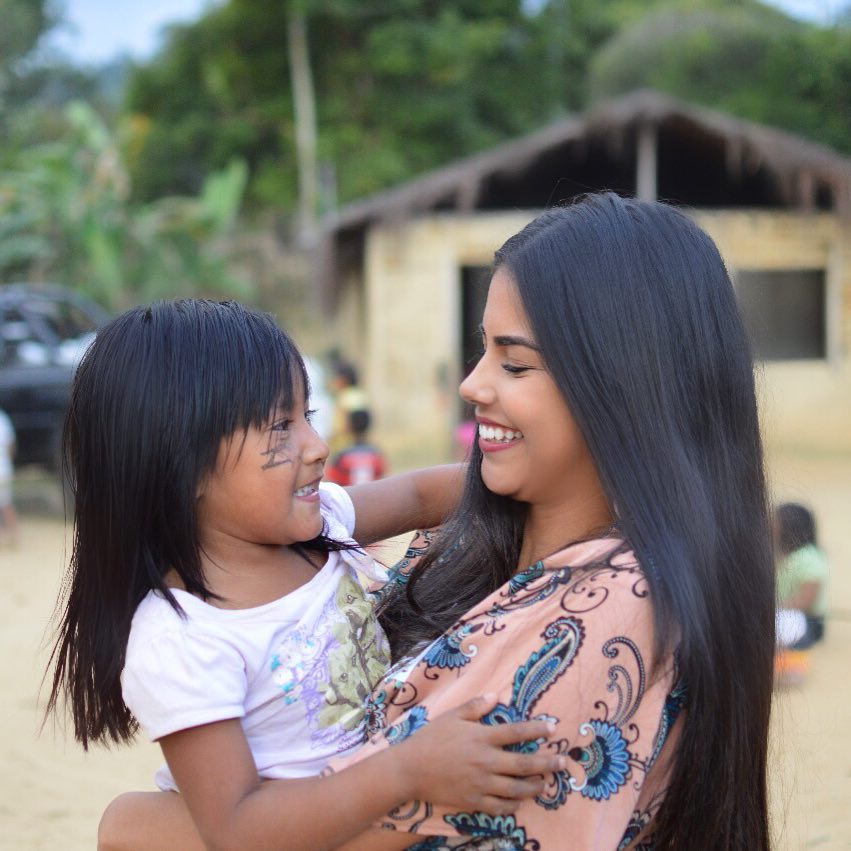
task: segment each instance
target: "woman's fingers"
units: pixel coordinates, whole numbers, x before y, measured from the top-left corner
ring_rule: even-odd
[[[497,746],[503,746],[522,742],[549,738],[555,731],[555,726],[552,722],[540,720],[534,720],[509,723],[499,723],[487,725],[488,741]],[[470,700],[454,709],[454,714],[462,720],[478,721],[498,704],[498,696],[494,693],[487,693]]]

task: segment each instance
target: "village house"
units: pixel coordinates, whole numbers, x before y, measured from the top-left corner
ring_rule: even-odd
[[[494,149],[454,163],[398,187],[344,207],[324,223],[322,297],[334,343],[360,366],[373,408],[374,438],[387,452],[395,470],[452,458],[454,427],[467,415],[455,390],[475,354],[490,262],[494,249],[542,210],[588,191],[608,189],[646,199],[662,199],[681,205],[717,242],[733,278],[760,364],[760,395],[768,450],[851,453],[851,159],[802,138],[647,91],[637,91]]]

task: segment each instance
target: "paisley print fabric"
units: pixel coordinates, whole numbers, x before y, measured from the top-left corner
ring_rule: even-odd
[[[411,832],[414,849],[476,849],[480,851],[506,849],[651,849],[654,818],[661,804],[678,736],[678,723],[686,696],[676,681],[675,659],[653,660],[653,611],[647,581],[631,550],[622,540],[612,537],[577,543],[527,568],[479,604],[418,655],[396,663],[370,697],[367,707],[370,742],[353,757],[333,762],[335,769],[403,740],[439,714],[489,690],[499,695],[499,704],[481,720],[489,724],[548,718],[558,726],[553,739],[516,746],[530,752],[546,746],[566,756],[567,768],[550,776],[543,794],[523,804],[514,815],[495,817],[480,813],[451,812],[426,802],[411,802],[389,814],[380,825],[386,829]],[[429,535],[419,534],[391,579],[404,584],[408,571],[429,546]]]

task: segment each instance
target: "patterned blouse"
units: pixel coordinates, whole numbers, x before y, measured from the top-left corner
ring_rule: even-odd
[[[522,803],[515,815],[498,817],[476,812],[456,812],[418,800],[393,810],[379,826],[412,834],[413,849],[552,850],[569,847],[580,849],[651,849],[654,820],[663,798],[680,728],[676,722],[684,701],[672,657],[653,665],[653,611],[645,575],[628,546],[618,538],[603,538],[574,544],[534,564],[486,598],[418,655],[399,661],[381,681],[368,702],[369,743],[352,757],[332,763],[336,769],[401,741],[437,715],[485,692],[497,692],[500,703],[483,719],[484,724],[548,718],[558,725],[552,740],[518,745],[532,752],[540,747],[554,748],[567,758],[567,767],[551,776],[543,794]],[[399,582],[429,545],[429,533],[419,533],[395,574]]]

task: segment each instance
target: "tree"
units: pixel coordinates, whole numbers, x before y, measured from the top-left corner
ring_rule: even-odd
[[[238,159],[222,170],[208,175],[198,197],[166,197],[142,205],[129,201],[129,178],[112,135],[97,114],[82,102],[69,106],[66,117],[70,131],[65,139],[39,145],[21,152],[12,167],[0,172],[0,280],[24,279],[57,281],[81,290],[112,310],[170,295],[250,297],[250,284],[232,271],[233,254],[228,238],[233,228],[246,180],[246,168]]]
[[[429,0],[400,0],[393,4],[371,0],[307,0],[270,4],[261,0],[230,0],[191,25],[174,29],[164,52],[132,75],[127,98],[130,167],[138,197],[152,198],[167,192],[195,192],[205,173],[240,152],[251,169],[250,200],[256,205],[292,209],[297,196],[296,135],[287,34],[294,14],[303,15],[318,112],[320,172],[334,175],[320,208],[327,209],[336,193],[345,202],[526,131],[581,103],[584,68],[593,48],[609,35],[611,26],[594,0],[551,0],[534,8],[521,0],[465,0],[447,5]]]
[[[749,119],[796,132],[843,151],[851,152],[851,31],[841,27],[824,28],[801,24],[759,4],[716,3],[714,8],[663,8],[618,32],[594,57],[588,75],[589,90],[595,99],[614,95],[645,85]]]

